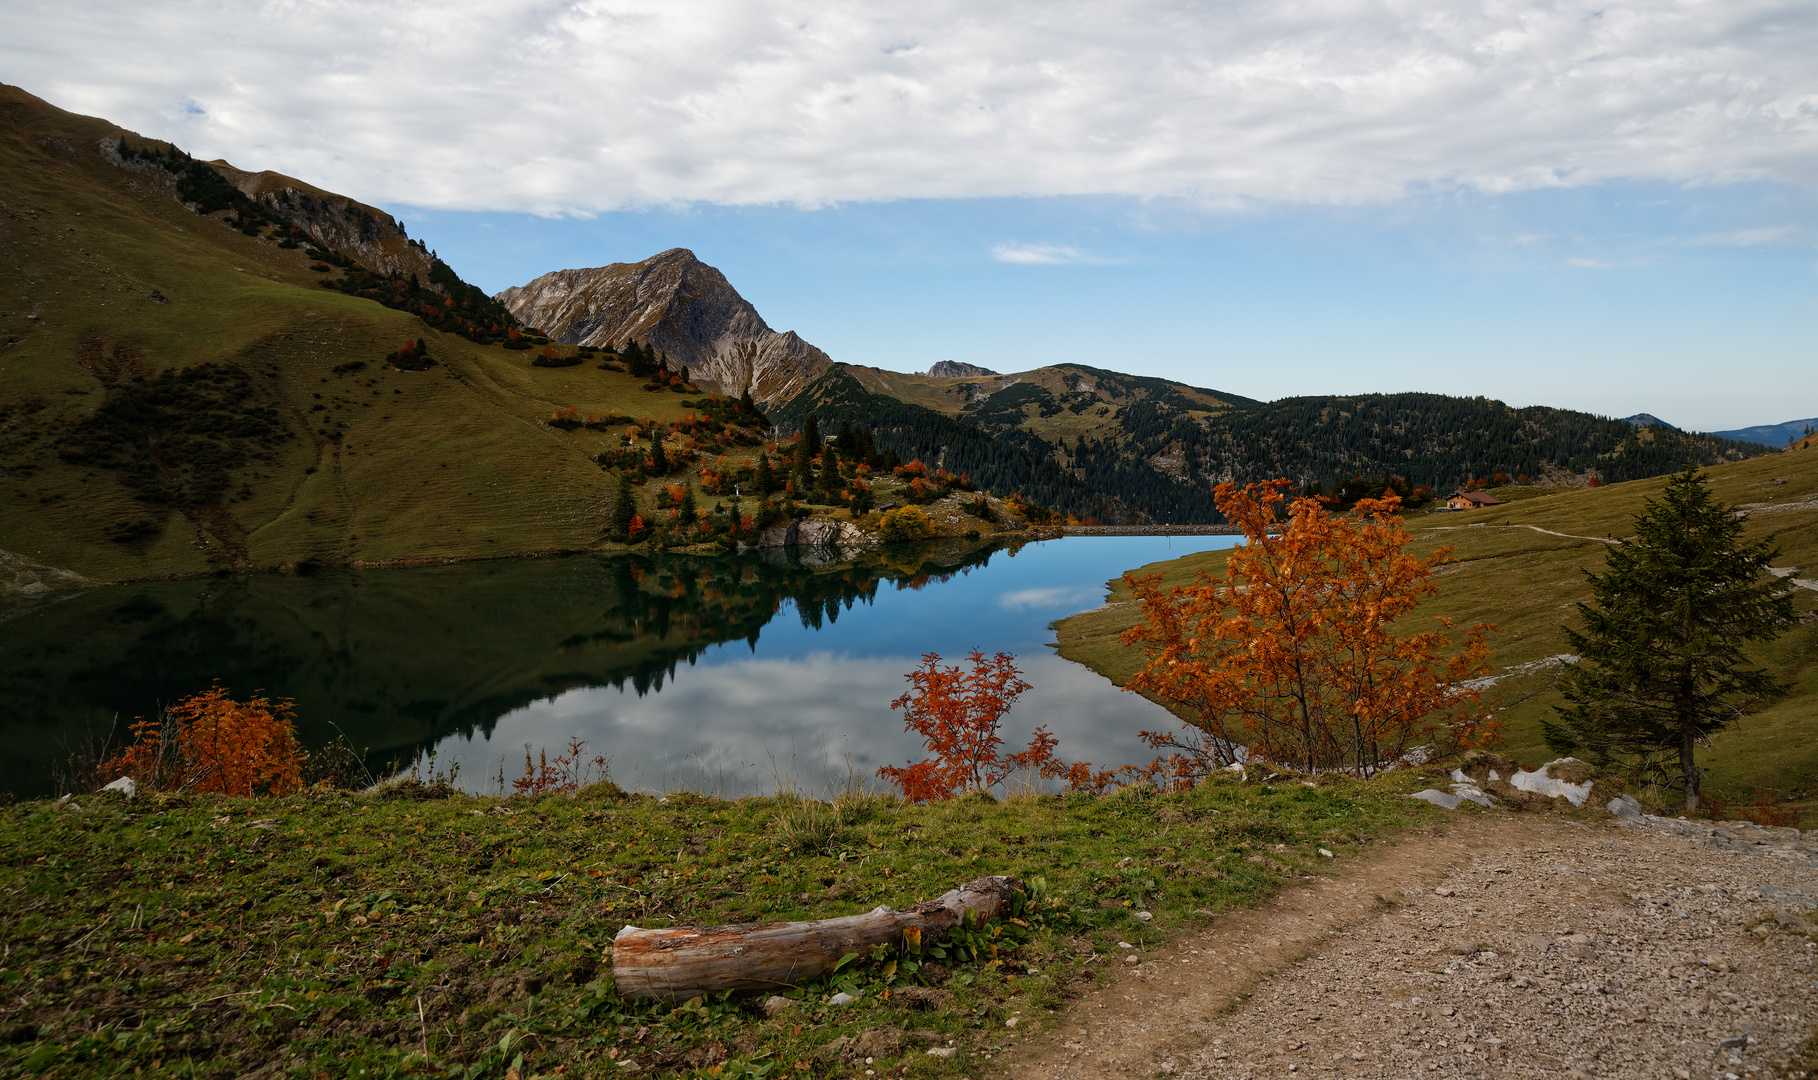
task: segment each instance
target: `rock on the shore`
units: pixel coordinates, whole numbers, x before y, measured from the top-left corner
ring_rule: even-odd
[[[870,546],[877,542],[874,535],[849,522],[817,518],[803,518],[770,527],[761,534],[756,547],[795,547],[821,549],[858,549]]]

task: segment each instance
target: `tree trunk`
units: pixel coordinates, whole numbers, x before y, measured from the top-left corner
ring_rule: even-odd
[[[1685,785],[1684,809],[1689,812],[1698,811],[1700,804],[1700,773],[1695,762],[1695,749],[1697,733],[1694,707],[1689,689],[1682,688],[1679,707],[1681,732],[1680,759]]]
[[[980,924],[1008,911],[1012,894],[1021,884],[1008,876],[978,878],[937,898],[898,913],[883,905],[866,914],[808,922],[747,924],[705,928],[679,927],[646,930],[626,925],[614,938],[611,965],[616,989],[621,995],[680,1001],[705,992],[721,990],[779,991],[822,976],[850,952],[862,954],[880,944],[902,944],[905,930],[913,930],[929,944],[962,922],[965,910],[975,911]]]

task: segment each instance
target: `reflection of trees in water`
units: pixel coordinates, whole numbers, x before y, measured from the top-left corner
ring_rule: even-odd
[[[711,648],[741,639],[755,652],[761,630],[788,602],[793,603],[804,627],[819,630],[834,625],[840,612],[874,600],[881,583],[919,589],[930,580],[944,581],[988,562],[993,549],[960,549],[928,543],[832,565],[778,560],[774,554],[712,559],[654,554],[617,556],[608,560],[615,604],[595,630],[569,635],[557,644],[557,651],[582,663],[587,670],[453,709],[412,743],[372,754],[371,767],[409,761],[413,755],[452,735],[490,740],[497,722],[508,713],[571,690],[598,687],[631,688],[639,697],[662,690],[666,678],[673,682],[679,665],[692,665]]]
[[[100,590],[0,625],[0,698],[10,705],[0,724],[8,775],[43,777],[56,742],[75,726],[143,715],[221,679],[239,697],[257,690],[296,699],[302,737],[314,748],[344,732],[356,747],[371,747],[374,765],[409,756],[453,734],[489,739],[501,716],[577,688],[611,686],[649,695],[715,645],[743,639],[755,650],[762,629],[789,602],[806,628],[829,629],[857,603],[873,603],[882,583],[913,589],[987,563],[991,552],[926,545],[879,551],[838,563],[808,563],[771,554],[708,558],[654,554],[492,562],[407,570],[325,571],[308,578],[272,576],[153,583]],[[29,779],[4,782],[22,793],[36,789]]]

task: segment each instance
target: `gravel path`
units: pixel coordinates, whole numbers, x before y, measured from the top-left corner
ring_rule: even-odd
[[[1121,973],[1058,1017],[1058,1026],[980,1068],[1012,1077],[1567,1077],[1734,1078],[1804,1075],[1799,1049],[1818,1029],[1813,909],[1818,906],[1818,836],[1653,818],[1637,824],[1579,824],[1541,815],[1486,812],[1463,815],[1442,832],[1342,862],[1329,877],[1304,879],[1265,909],[1222,918],[1207,931],[1140,955],[1100,959]]]

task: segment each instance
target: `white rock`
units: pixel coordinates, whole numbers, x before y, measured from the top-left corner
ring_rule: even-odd
[[[1622,819],[1639,821],[1642,816],[1640,803],[1631,796],[1624,794],[1609,801],[1607,808],[1612,815]]]
[[[1138,911],[1133,914],[1139,920],[1145,922],[1150,922],[1154,918],[1153,914],[1147,911]]]
[[[1335,858],[1334,853],[1327,849],[1321,848],[1317,849],[1319,856],[1326,858]]]
[[[854,996],[841,992],[833,995],[827,1000],[829,1004],[842,1006],[852,1003],[858,999]]]
[[[1574,784],[1549,777],[1547,772],[1552,766],[1578,761],[1569,757],[1549,762],[1533,772],[1518,769],[1510,778],[1511,785],[1519,790],[1556,798],[1563,797],[1575,807],[1581,807],[1591,792],[1593,781]]]
[[[927,1056],[933,1056],[939,1058],[953,1058],[957,1053],[957,1048],[953,1047],[938,1047],[929,1049],[925,1052]]]
[[[121,777],[101,788],[102,792],[114,791],[120,793],[129,801],[136,797],[136,783],[131,777]]]
[[[1438,791],[1430,788],[1412,794],[1406,797],[1427,801],[1444,809],[1454,809],[1464,800],[1461,796]]]

